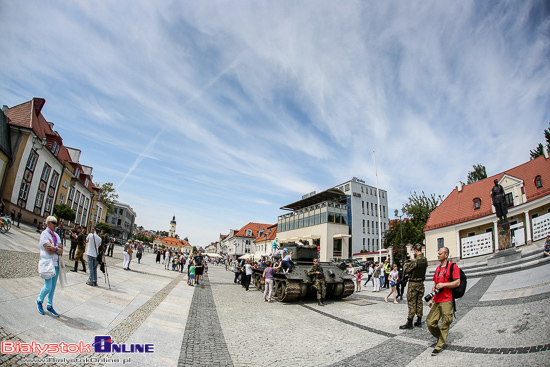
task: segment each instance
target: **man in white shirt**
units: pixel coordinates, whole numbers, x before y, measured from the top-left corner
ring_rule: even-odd
[[[85,284],[92,286],[97,286],[97,267],[98,263],[97,258],[99,249],[101,245],[101,237],[97,233],[97,229],[94,228],[92,232],[87,236],[86,241],[87,245],[86,252],[88,260],[89,268],[89,281]]]

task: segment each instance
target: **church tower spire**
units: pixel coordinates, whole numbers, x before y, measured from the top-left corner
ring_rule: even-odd
[[[169,237],[175,237],[176,231],[176,223],[175,216],[173,216],[173,218],[170,222]]]

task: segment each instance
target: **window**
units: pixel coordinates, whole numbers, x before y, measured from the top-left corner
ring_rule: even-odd
[[[363,238],[362,241],[363,243],[362,248],[365,249],[365,238]]]
[[[74,187],[71,187],[69,191],[68,200],[72,200],[71,201],[73,200],[74,192]]]
[[[83,205],[85,197],[84,194],[81,194],[79,204],[81,206]]]
[[[121,224],[121,219],[118,219],[117,225],[120,226]]]
[[[81,195],[79,191],[77,189],[74,202],[73,206],[73,210],[77,206]]]
[[[368,219],[367,222],[368,234],[370,234],[370,222]]]
[[[85,184],[84,184],[87,188],[89,184],[89,179],[87,178],[86,177]]]
[[[123,213],[123,209],[119,209],[119,215],[121,215],[122,217]]]
[[[444,238],[437,238],[437,246],[438,252],[443,246],[444,248]]]
[[[38,153],[37,155],[36,151],[32,150],[30,154],[28,159],[27,166],[26,166],[29,170],[34,171],[38,157]]]
[[[84,208],[87,209],[88,209],[89,203],[90,202],[88,198],[87,197],[85,203]]]
[[[333,245],[334,243],[333,252],[333,256],[336,257],[341,257],[342,255],[342,239],[338,238],[340,239],[334,239]]]
[[[44,193],[39,191],[37,194],[35,204],[36,207],[41,208],[42,206],[44,195]]]
[[[472,237],[476,235],[475,232],[471,232],[467,234],[468,237]]]
[[[111,223],[114,224],[116,223],[116,218],[114,217],[112,217]]]
[[[51,168],[48,164],[45,164],[44,167],[42,174],[41,179],[42,180],[47,182],[50,174]]]
[[[480,208],[481,201],[480,198],[477,197],[473,199],[474,207],[475,210],[481,209]]]
[[[78,179],[80,175],[80,168],[76,168],[75,173],[75,178],[76,178]]]
[[[385,206],[383,206],[382,211],[384,219],[386,217],[385,212],[386,214],[385,210]]]
[[[384,227],[383,225],[384,228],[384,231],[386,231],[386,223],[384,223]]]
[[[62,194],[61,192],[60,197],[59,204],[63,204],[64,196],[63,192]]]
[[[68,183],[66,183],[68,182],[64,180],[63,183],[63,187],[66,188],[67,188]]]
[[[49,213],[51,211],[52,201],[53,199],[52,198],[48,196],[46,199],[45,209],[46,210],[44,211]]]
[[[23,200],[26,200],[28,195],[29,188],[30,186],[28,182],[24,181],[22,181],[21,187],[20,189],[19,198]]]
[[[365,221],[363,218],[363,233],[365,233]]]
[[[377,216],[378,214],[378,208],[377,204],[374,204],[375,209],[376,213]]]
[[[365,205],[363,204],[365,204],[363,200],[362,203],[362,214],[365,214]]]
[[[384,192],[382,190],[382,198],[384,198]]]
[[[514,205],[513,194],[511,193],[509,193],[505,195],[506,201],[508,207],[513,207]]]
[[[56,188],[58,181],[59,175],[58,173],[54,171],[52,175],[52,178],[50,184],[51,187]]]
[[[374,205],[375,204],[371,203],[371,212],[373,216],[374,214]]]
[[[60,147],[59,144],[54,152],[53,152],[56,157],[57,157],[59,152]]]
[[[57,149],[58,145],[56,141],[55,140],[52,146],[52,150],[51,148],[52,154],[53,152],[55,156],[56,147]]]
[[[364,193],[364,189],[362,185],[361,188],[361,192]]]
[[[535,186],[538,188],[536,189],[542,188],[542,180],[540,175],[537,175],[535,178]]]

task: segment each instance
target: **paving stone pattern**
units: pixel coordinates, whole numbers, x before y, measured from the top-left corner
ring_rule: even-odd
[[[178,364],[179,367],[190,366],[233,366],[233,365],[220,324],[210,284],[207,276],[200,282],[200,287],[196,286],[188,316]]]

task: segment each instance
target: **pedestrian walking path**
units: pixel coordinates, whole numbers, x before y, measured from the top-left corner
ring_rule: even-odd
[[[122,266],[122,247],[115,247],[114,258],[108,258],[109,283],[105,282],[107,277],[98,270],[98,288],[85,285],[88,275],[82,272],[67,272],[67,286],[63,288],[57,284],[54,300],[55,309],[60,315],[59,319],[36,312],[36,298],[43,284],[37,273],[38,257],[34,250],[38,248],[38,235],[11,228],[12,238],[0,237],[0,264],[11,264],[9,268],[27,267],[32,276],[0,278],[0,333],[3,340],[15,340],[24,342],[51,343],[62,341],[66,343],[93,343],[95,335],[110,335],[115,343],[154,343],[155,354],[130,354],[134,366],[177,366],[178,359],[193,291],[183,280],[187,274],[165,270],[163,265],[155,263],[155,255],[145,252],[140,265],[135,258],[131,264],[132,271],[123,271]],[[20,364],[24,356],[20,355],[1,354],[0,365]],[[48,357],[63,358],[91,357],[75,354],[53,354]],[[10,241],[15,241],[17,250],[8,250]],[[73,265],[66,257],[67,266]],[[105,355],[94,355],[99,358]]]

